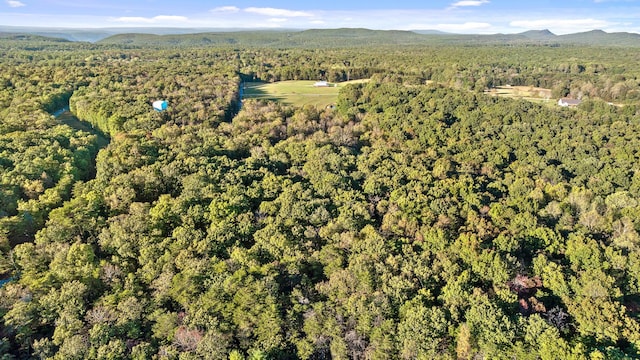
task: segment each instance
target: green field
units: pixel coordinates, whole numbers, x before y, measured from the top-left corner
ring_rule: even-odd
[[[346,82],[336,83],[329,83],[329,87],[315,87],[313,86],[316,81],[308,80],[295,80],[291,81],[284,81],[272,83],[253,82],[245,83],[244,96],[245,99],[266,99],[278,101],[290,105],[298,106],[311,105],[317,107],[326,107],[336,103],[338,94],[341,87],[351,83],[356,83],[365,82],[368,80],[354,80]]]

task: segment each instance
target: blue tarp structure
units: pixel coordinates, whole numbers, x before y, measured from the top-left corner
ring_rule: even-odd
[[[0,280],[0,288],[1,288],[7,283],[13,280],[13,278],[7,278],[9,279],[4,279]]]
[[[168,104],[166,100],[158,100],[153,102],[153,108],[157,111],[163,111],[167,109]]]

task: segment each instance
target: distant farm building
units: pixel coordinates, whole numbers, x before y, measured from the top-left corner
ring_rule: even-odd
[[[578,99],[562,98],[558,100],[558,105],[564,107],[574,107],[580,105],[581,102],[582,101]]]
[[[313,84],[314,87],[329,87],[329,83],[326,81],[318,81]]]

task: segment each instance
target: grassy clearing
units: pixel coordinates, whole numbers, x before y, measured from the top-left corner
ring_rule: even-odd
[[[356,80],[338,83],[329,83],[329,87],[315,87],[313,86],[316,81],[302,80],[294,80],[292,81],[284,81],[272,83],[261,83],[257,82],[251,83],[245,83],[244,96],[245,99],[251,98],[275,100],[290,105],[301,107],[305,105],[311,105],[320,108],[322,108],[336,103],[338,94],[340,88],[348,84],[365,82],[368,80]]]
[[[61,112],[56,116],[57,120],[61,123],[69,126],[77,130],[83,131],[97,136],[97,143],[100,148],[106,147],[109,143],[109,139],[105,137],[105,135],[99,131],[95,129],[87,122],[80,120],[68,110]]]
[[[522,99],[535,102],[551,102],[551,90],[549,89],[530,86],[499,86],[484,92],[489,95],[517,99]]]

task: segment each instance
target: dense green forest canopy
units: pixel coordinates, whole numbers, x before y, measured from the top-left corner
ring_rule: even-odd
[[[229,46],[159,48],[60,42],[39,38],[0,38],[0,356],[4,359],[41,358],[64,359],[398,359],[496,359],[630,359],[640,357],[640,67],[635,49],[579,46],[372,46],[314,49]],[[334,108],[290,107],[276,102],[239,99],[242,81],[325,80],[332,82],[368,78],[369,82],[344,86]],[[552,89],[554,97],[569,96],[584,100],[573,109],[483,95],[485,89],[501,85],[539,86]],[[52,115],[67,107],[86,124],[66,122]],[[156,113],[150,104],[159,98],[169,101],[168,110]]]

